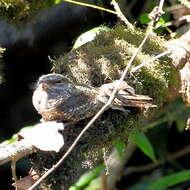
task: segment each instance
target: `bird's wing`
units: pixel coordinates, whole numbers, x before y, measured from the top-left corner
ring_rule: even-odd
[[[64,103],[57,106],[56,110],[57,110],[64,115],[66,121],[67,120],[73,120],[75,121],[87,118],[95,114],[102,105],[96,98],[97,92],[95,89],[91,89],[86,87],[75,87],[72,91],[71,95],[67,99]]]

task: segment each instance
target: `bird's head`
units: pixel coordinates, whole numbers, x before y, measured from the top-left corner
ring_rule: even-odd
[[[67,78],[60,74],[51,73],[51,74],[42,75],[38,80],[36,84],[36,87],[40,87],[38,86],[41,85],[41,84],[45,86],[47,85],[50,86],[48,85],[62,84],[67,83],[71,83],[68,78]]]
[[[69,79],[60,74],[45,74],[47,75],[42,75],[38,80],[36,84],[36,87],[34,91],[33,96],[32,98],[34,107],[40,112],[42,112],[43,110],[52,109],[58,102],[63,100],[63,98],[67,91],[66,91],[68,87],[69,86],[73,84],[69,81]],[[59,98],[61,97],[62,99]]]

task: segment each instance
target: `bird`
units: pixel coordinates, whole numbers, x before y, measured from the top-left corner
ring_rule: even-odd
[[[131,106],[134,107],[156,107],[151,103],[152,99],[148,96],[142,95],[136,95],[134,88],[128,85],[127,82],[123,81],[116,80],[112,82],[104,84],[99,87],[94,87],[85,85],[75,84],[69,79],[61,74],[52,73],[43,75],[37,80],[36,87],[33,93],[32,101],[34,106],[37,111],[41,115],[44,122],[50,121],[54,121],[75,122],[88,118],[96,114],[105,104],[109,99],[111,94],[116,86],[118,84],[118,92],[115,97],[114,101],[112,103],[109,108],[125,111],[125,107]]]

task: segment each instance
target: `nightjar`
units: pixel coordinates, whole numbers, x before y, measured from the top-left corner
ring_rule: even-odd
[[[113,82],[105,84],[99,87],[95,87],[80,85],[76,85],[67,78],[60,74],[48,74],[40,77],[37,83],[36,88],[33,94],[33,104],[35,108],[42,117],[43,121],[51,121],[55,120],[70,121],[78,121],[92,116],[96,114],[108,100],[113,90],[118,83],[117,80]],[[123,81],[119,87],[119,90],[111,106],[109,106],[113,109],[118,109],[124,111],[126,106],[139,107],[155,107],[151,102],[151,98],[147,96],[140,95],[136,95],[133,88]]]

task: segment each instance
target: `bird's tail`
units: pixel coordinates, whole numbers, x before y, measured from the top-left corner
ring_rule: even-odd
[[[142,108],[157,107],[156,105],[152,104],[152,98],[148,97],[150,96],[143,95],[139,95],[135,94],[135,90],[124,81],[123,81],[119,84],[119,82],[117,79],[116,81],[102,85],[99,89],[100,89],[98,99],[103,102],[106,103],[108,100],[116,85],[119,85],[118,87],[118,92],[115,97],[114,101],[111,106],[114,109],[119,109],[123,107],[137,107]]]
[[[119,91],[115,98],[114,103],[117,106],[124,107],[128,106],[126,107],[136,107],[143,108],[158,107],[152,103],[152,98],[148,97],[150,96],[141,95],[122,93]]]

